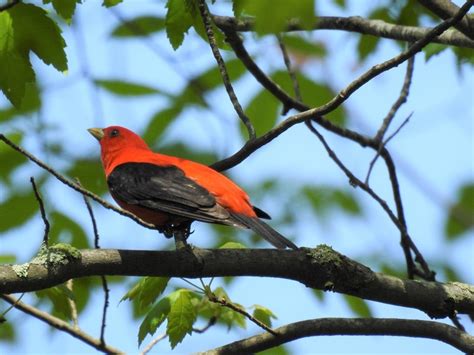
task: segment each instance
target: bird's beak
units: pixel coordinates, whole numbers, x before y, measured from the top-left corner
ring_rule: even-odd
[[[104,137],[104,133],[103,129],[99,128],[91,128],[87,131],[99,141]]]

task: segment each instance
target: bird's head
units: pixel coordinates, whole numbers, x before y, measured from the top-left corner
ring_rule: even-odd
[[[129,155],[136,155],[136,150],[149,150],[148,146],[142,138],[130,130],[120,126],[110,126],[106,128],[92,128],[88,129],[89,133],[99,141],[101,148],[101,157],[105,168],[111,167],[117,159],[119,159]]]

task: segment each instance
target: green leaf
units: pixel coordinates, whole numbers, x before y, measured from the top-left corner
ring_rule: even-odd
[[[71,20],[76,8],[76,4],[81,2],[81,0],[52,0],[53,7],[59,16],[60,16],[69,24]]]
[[[0,88],[11,103],[18,108],[21,104],[25,91],[25,87],[27,83],[32,83],[35,79],[35,75],[28,56],[19,52],[15,44],[15,38],[13,24],[13,19],[8,11],[4,11],[0,13],[0,64]]]
[[[323,58],[327,55],[327,51],[325,45],[320,42],[314,42],[314,40],[308,40],[300,35],[286,35],[282,37],[283,42],[290,53],[300,55],[309,56],[317,58]]]
[[[105,178],[101,163],[99,159],[79,159],[74,161],[74,165],[67,170],[65,174],[73,179],[79,179],[80,183],[86,188],[93,191],[98,194],[102,194],[107,191],[107,187]],[[95,140],[91,139],[91,144],[98,144]]]
[[[143,139],[151,146],[158,142],[163,135],[166,131],[166,130],[177,117],[181,113],[181,109],[175,106],[172,106],[154,114],[145,130],[145,134],[143,135]]]
[[[171,297],[165,297],[156,304],[151,309],[146,316],[140,326],[138,336],[138,342],[140,346],[147,334],[153,335],[156,331],[159,326],[165,321],[170,311],[171,307]]]
[[[193,25],[193,17],[191,13],[186,4],[188,2],[181,0],[168,0],[166,6],[168,10],[166,14],[165,23],[167,36],[174,50],[178,49],[182,43],[184,39],[184,35],[188,32],[189,28]]]
[[[16,227],[19,227],[29,220],[39,209],[33,193],[31,189],[28,189],[28,191],[14,194],[10,196],[0,204],[0,216],[2,216],[0,226],[0,232],[4,232]]]
[[[54,287],[35,292],[38,298],[42,300],[48,299],[52,305],[52,311],[51,311],[53,315],[60,318],[64,320],[72,320],[72,312],[70,302],[71,292],[63,285]]]
[[[245,112],[251,120],[258,135],[262,135],[274,127],[278,117],[278,112],[281,105],[279,101],[272,96],[267,90],[263,89],[253,97],[245,109]],[[245,139],[247,136],[247,132],[243,123],[240,123],[241,133]]]
[[[119,25],[112,31],[111,36],[116,37],[142,37],[147,36],[160,31],[165,28],[165,19],[160,17],[152,16],[139,16],[132,19],[123,22]]]
[[[277,319],[276,315],[270,310],[267,308],[260,305],[254,305],[253,308],[254,308],[253,315],[254,317],[269,327],[272,327],[272,319]]]
[[[24,116],[32,113],[38,111],[41,106],[41,99],[39,94],[39,90],[35,82],[27,83],[26,82],[25,89],[23,98],[20,104],[15,107],[9,107],[4,109],[0,109],[0,123],[11,119],[17,116]]]
[[[0,340],[5,342],[14,343],[16,339],[16,335],[15,330],[11,322],[4,322],[0,324]]]
[[[171,304],[171,308],[168,316],[167,333],[169,337],[170,344],[172,348],[182,341],[186,334],[191,334],[193,325],[196,319],[196,311],[191,301],[191,297],[190,292],[186,290],[182,290],[179,294],[178,298]]]
[[[64,49],[66,44],[61,35],[61,31],[57,24],[47,16],[46,11],[40,8],[30,4],[20,3],[8,10],[12,19],[13,23],[15,45],[24,56],[28,56],[28,51],[32,51],[46,64],[51,64],[59,71],[63,71],[67,70],[67,61]]]
[[[115,6],[122,2],[124,0],[104,0],[102,4],[102,6],[104,6],[108,8],[111,7]]]
[[[316,289],[311,289],[311,292],[319,302],[323,302],[324,300],[324,295],[325,297],[324,291]]]
[[[67,67],[67,61],[64,49],[66,44],[56,23],[47,16],[45,10],[34,5],[21,2],[0,14],[0,64],[0,88],[16,108],[21,104],[25,91],[26,84],[35,81],[35,75],[31,65],[29,54],[31,50],[46,64],[50,64],[60,71],[65,71]]]
[[[474,229],[474,183],[469,183],[460,187],[457,194],[458,196],[458,201],[450,207],[447,218],[445,222],[445,233],[447,240],[452,241],[457,239],[470,230]]]
[[[261,0],[257,1],[251,0],[234,0],[234,12],[238,16],[241,14],[247,14],[255,17],[255,29],[257,34],[276,33],[281,32],[286,26],[289,20],[297,20],[304,29],[310,29],[315,21],[315,17],[314,0],[308,0],[289,1],[281,0]]]
[[[90,244],[86,234],[83,229],[81,225],[66,215],[58,211],[54,211],[50,214],[49,219],[51,224],[51,228],[49,238],[51,243],[57,243],[59,242],[69,244],[79,249],[85,249],[90,247]]]
[[[191,80],[204,92],[209,91],[223,85],[222,77],[219,68],[216,66],[214,66],[206,70]],[[231,59],[225,63],[228,74],[231,81],[234,82],[246,73],[246,68],[239,59]]]
[[[376,49],[379,42],[380,42],[380,38],[378,37],[373,36],[369,35],[361,35],[358,42],[357,47],[358,58],[360,62],[362,62],[366,60],[369,55],[373,53]]]
[[[326,84],[317,82],[306,76],[299,73],[296,74],[297,78],[304,103],[305,103],[311,107],[317,107],[325,104],[333,98],[337,94]],[[285,91],[291,95],[294,91],[292,82],[287,71],[278,71],[271,75],[272,79],[278,83]],[[343,107],[341,106],[334,111],[327,115],[327,118],[331,120],[332,122],[342,126],[346,124],[346,113]]]
[[[244,245],[240,243],[236,242],[226,242],[226,243],[220,246],[219,249],[245,249],[248,248]]]
[[[11,184],[10,177],[11,175],[18,167],[26,162],[25,157],[15,151],[5,144],[0,144],[0,159],[2,168],[0,170],[0,180],[8,184]],[[18,133],[13,133],[15,134],[10,134],[8,138],[17,144],[20,144],[24,134]]]
[[[136,283],[134,287],[127,292],[121,299],[121,301],[127,300],[134,301],[138,303],[139,310],[143,310],[149,305],[155,302],[155,301],[164,291],[170,279],[166,277],[143,277],[140,281]]]
[[[256,353],[259,355],[289,355],[291,354],[286,348],[284,345],[279,345],[281,346],[273,347],[272,348],[262,351]]]
[[[448,48],[448,46],[442,44],[436,43],[430,43],[422,49],[425,55],[425,61],[427,61],[434,56],[440,54],[440,53]]]
[[[351,192],[327,186],[322,186],[318,187],[314,186],[305,186],[301,191],[303,195],[311,205],[316,215],[321,216],[327,215],[331,210],[338,209],[342,210],[350,215],[356,216],[361,215],[362,209],[357,201]]]
[[[94,83],[99,86],[111,93],[116,95],[125,96],[139,96],[157,94],[162,93],[158,89],[148,86],[127,81],[120,80],[100,79],[95,79]]]
[[[0,254],[0,264],[12,264],[16,263],[16,255],[12,254]]]
[[[372,317],[372,313],[366,301],[357,297],[352,296],[348,295],[344,295],[344,299],[349,307],[353,312],[357,316],[366,318],[368,317]]]

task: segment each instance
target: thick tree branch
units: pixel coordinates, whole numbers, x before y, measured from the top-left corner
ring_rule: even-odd
[[[27,271],[19,276],[12,265],[0,265],[0,293],[28,292],[47,288],[64,282],[71,278],[106,275],[147,276],[160,276],[193,278],[235,276],[253,276],[283,278],[300,282],[308,287],[352,295],[369,300],[421,310],[432,317],[445,317],[457,312],[461,314],[474,314],[474,286],[460,283],[442,283],[422,281],[405,280],[375,272],[323,245],[313,249],[302,248],[295,251],[286,251],[271,249],[194,249],[192,254],[186,251],[141,251],[97,249],[81,251],[81,257],[61,264],[30,264]]]
[[[322,319],[306,320],[286,325],[275,329],[279,336],[264,333],[223,346],[212,350],[201,353],[206,355],[256,353],[300,338],[325,335],[367,335],[398,336],[433,339],[446,343],[460,350],[470,354],[474,352],[474,337],[451,326],[432,321],[397,319],[379,319],[375,318],[363,319],[331,318],[320,318]]]
[[[452,1],[448,0],[418,0],[422,5],[438,16],[443,19],[449,18],[455,15],[458,10],[459,12],[459,7],[455,5]],[[468,15],[454,25],[457,29],[468,37],[472,40],[474,40],[474,20]]]
[[[102,342],[98,339],[96,339],[81,330],[70,325],[62,320],[36,308],[28,305],[18,300],[14,297],[9,295],[0,295],[0,298],[12,305],[15,308],[40,320],[59,330],[67,333],[89,345],[100,351],[110,354],[123,354],[123,352]]]
[[[414,42],[426,36],[431,29],[420,27],[396,25],[379,20],[366,19],[358,16],[348,17],[340,17],[322,16],[315,19],[315,22],[312,28],[314,30],[339,30],[353,32],[385,38],[409,42]],[[253,31],[255,21],[251,18],[238,18],[214,15],[213,19],[216,25],[224,31],[231,31],[240,32]],[[469,48],[474,48],[474,40],[459,32],[452,30],[434,37],[431,42]],[[308,29],[303,29],[295,22],[291,22],[285,31],[305,31]],[[454,14],[444,17],[444,19],[454,16]]]

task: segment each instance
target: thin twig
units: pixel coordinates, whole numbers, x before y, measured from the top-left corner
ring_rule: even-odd
[[[282,36],[278,34],[276,35],[279,45],[284,61],[286,67],[293,85],[293,89],[294,91],[295,97],[298,101],[303,102],[302,96],[298,80],[295,71],[294,71],[285,45]],[[285,111],[284,109],[284,113],[285,115]]]
[[[164,339],[168,336],[166,333],[163,333],[154,338],[143,350],[140,354],[142,355],[146,355],[149,351],[151,351],[154,346],[159,342]]]
[[[249,118],[245,114],[240,104],[232,86],[224,61],[219,51],[214,34],[211,22],[211,19],[205,0],[199,0],[198,5],[211,49],[216,61],[226,90],[236,112],[248,131],[248,139],[251,140],[255,139],[256,135],[255,130]]]
[[[392,106],[386,117],[383,119],[382,124],[379,129],[374,138],[375,141],[382,141],[385,134],[387,130],[395,115],[402,105],[406,102],[408,97],[413,75],[414,69],[414,65],[415,57],[413,56],[407,60],[407,65],[406,72],[404,80],[401,91],[398,98]]]
[[[102,344],[100,340],[92,337],[88,334],[79,329],[77,329],[60,319],[29,305],[22,302],[10,295],[2,294],[0,297],[7,302],[12,305],[17,309],[38,319],[61,331],[67,333],[100,351],[111,354],[123,354],[123,352],[115,348],[105,344]]]
[[[192,330],[194,333],[198,333],[201,334],[205,332],[210,328],[215,325],[217,321],[217,317],[216,316],[212,316],[211,318],[210,316],[208,323],[202,328],[192,328]]]
[[[122,209],[118,208],[104,200],[97,195],[83,188],[69,179],[64,176],[42,161],[21,147],[17,145],[13,142],[0,133],[0,140],[2,141],[18,152],[23,155],[43,169],[47,171],[54,176],[60,181],[66,185],[82,194],[91,198],[106,208],[114,211],[133,220],[137,223],[147,228],[152,229],[156,229],[156,227],[150,224],[143,221],[131,213]]]
[[[30,177],[30,181],[32,185],[34,193],[39,205],[41,217],[44,223],[44,232],[43,241],[44,245],[48,245],[49,241],[49,238],[50,224],[46,216],[44,205],[43,201],[36,185],[35,181],[33,177]]]
[[[381,153],[381,151],[388,143],[391,139],[397,135],[400,131],[409,121],[413,114],[413,112],[409,114],[409,115],[395,131],[395,132],[390,135],[387,139],[380,144],[380,146],[371,162],[370,162],[368,171],[365,179],[365,183],[369,185],[369,181],[371,173],[376,162]]]
[[[100,335],[100,340],[102,344],[105,344],[105,330],[106,326],[107,312],[109,304],[109,291],[107,282],[106,277],[102,274],[101,279],[102,286],[104,293],[104,302],[102,316]],[[84,194],[83,198],[90,217],[92,222],[94,237],[94,245],[96,249],[100,249],[99,240],[99,236],[97,224],[93,211],[92,207],[89,200]],[[78,178],[76,178],[76,181],[79,186],[81,186],[80,182]]]
[[[223,298],[220,298],[216,296],[211,292],[212,293],[207,293],[207,296],[211,302],[219,304],[232,310],[244,316],[261,328],[275,336],[278,336],[279,334],[262,322],[254,317],[250,314],[241,308]]]

